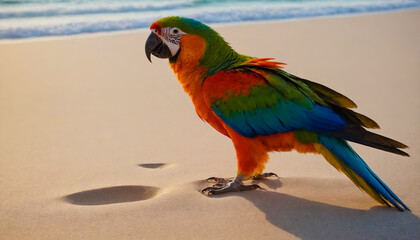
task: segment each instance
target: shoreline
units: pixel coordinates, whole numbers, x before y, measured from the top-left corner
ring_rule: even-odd
[[[397,9],[387,10],[382,10],[376,11],[339,14],[326,15],[305,17],[301,17],[281,19],[275,19],[243,21],[235,22],[214,23],[208,24],[210,26],[214,28],[225,27],[230,27],[248,25],[268,24],[275,23],[281,23],[294,22],[314,20],[323,19],[327,19],[359,17],[384,14],[396,12],[404,12],[419,11],[420,7],[412,7],[410,8]],[[78,38],[101,37],[109,35],[116,35],[133,34],[145,32],[150,30],[147,28],[139,28],[135,29],[120,30],[108,31],[104,31],[88,33],[81,33],[66,35],[38,36],[40,37],[14,38],[10,38],[0,39],[0,44],[10,44],[22,42],[41,41],[52,41],[66,39]]]

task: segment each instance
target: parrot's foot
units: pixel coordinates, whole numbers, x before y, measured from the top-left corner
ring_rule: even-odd
[[[217,183],[213,187],[209,187],[205,188],[201,191],[203,194],[210,195],[225,193],[230,192],[245,191],[250,190],[261,189],[260,185],[255,184],[247,185],[242,184],[245,179],[244,175],[239,174],[232,180],[231,180],[220,178],[209,178],[208,181],[212,181]]]
[[[211,177],[206,180],[209,182],[217,183],[214,185],[219,186],[223,186],[232,181],[233,181],[233,178],[225,178]],[[278,175],[272,172],[268,172],[270,173],[263,173],[252,176],[248,179],[253,180],[263,180],[269,177],[273,176],[278,177]]]
[[[215,187],[220,188],[224,187],[229,183],[233,181],[233,178],[221,178],[215,177],[211,177],[206,180],[209,182],[216,183],[212,186]]]
[[[268,172],[270,173],[264,173],[252,176],[250,179],[255,180],[262,180],[272,176],[278,177],[278,175],[272,172]]]

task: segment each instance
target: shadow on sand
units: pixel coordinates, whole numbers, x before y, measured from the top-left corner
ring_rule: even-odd
[[[299,238],[306,240],[333,239],[420,239],[420,218],[409,212],[400,212],[395,209],[381,206],[376,207],[366,210],[353,209],[310,200],[268,190],[243,193],[236,193],[214,196],[218,198],[228,197],[233,195],[242,197],[250,201],[265,214],[267,220],[275,226],[294,235]],[[273,190],[283,185],[279,180],[271,180],[263,183]]]
[[[155,169],[164,168],[169,166],[171,164],[163,163],[145,163],[143,164],[139,164],[137,165],[144,168]]]
[[[154,197],[159,193],[159,188],[150,186],[138,186],[128,185],[126,186],[119,186],[88,190],[71,194],[63,197],[63,200],[69,203],[77,205],[104,205],[109,204],[130,202],[146,200]]]

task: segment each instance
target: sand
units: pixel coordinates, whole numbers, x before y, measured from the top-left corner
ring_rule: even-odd
[[[207,185],[205,179],[212,176],[230,177],[236,174],[236,160],[231,141],[197,118],[189,98],[183,91],[165,60],[154,58],[151,65],[144,54],[144,44],[148,34],[147,30],[25,40],[0,40],[0,239],[380,239],[420,239],[420,178],[419,174],[420,104],[418,96],[420,69],[420,9],[365,15],[219,26],[215,27],[238,52],[260,57],[273,57],[288,64],[286,70],[299,76],[322,83],[352,98],[359,106],[358,110],[378,121],[382,128],[377,132],[409,144],[410,159],[355,144],[351,144],[371,167],[413,211],[403,213],[377,204],[319,156],[290,153],[273,153],[265,170],[275,172],[280,176],[258,183],[265,189],[207,198],[198,191]]]

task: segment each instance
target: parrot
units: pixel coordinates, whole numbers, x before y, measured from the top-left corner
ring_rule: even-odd
[[[321,154],[334,168],[343,173],[361,190],[369,195],[380,204],[403,211],[410,210],[397,196],[373,171],[348,143],[349,141],[403,156],[410,155],[400,149],[409,148],[402,142],[365,130],[369,128],[375,129],[380,127],[374,120],[350,109],[358,107],[352,100],[340,93],[324,85],[290,74],[284,70],[285,63],[274,61],[274,58],[258,58],[237,53],[223,37],[209,26],[194,19],[175,16],[161,18],[150,25],[150,33],[145,44],[145,55],[151,63],[151,56],[169,60],[169,64],[185,92],[190,96],[197,115],[220,133],[231,139],[237,158],[237,173],[233,179],[209,178],[215,184],[202,190],[205,195],[260,189],[260,185],[254,184],[247,185],[243,182],[250,179],[262,179],[277,175],[273,173],[263,173],[270,152],[285,152],[294,150],[300,153],[310,153]]]

